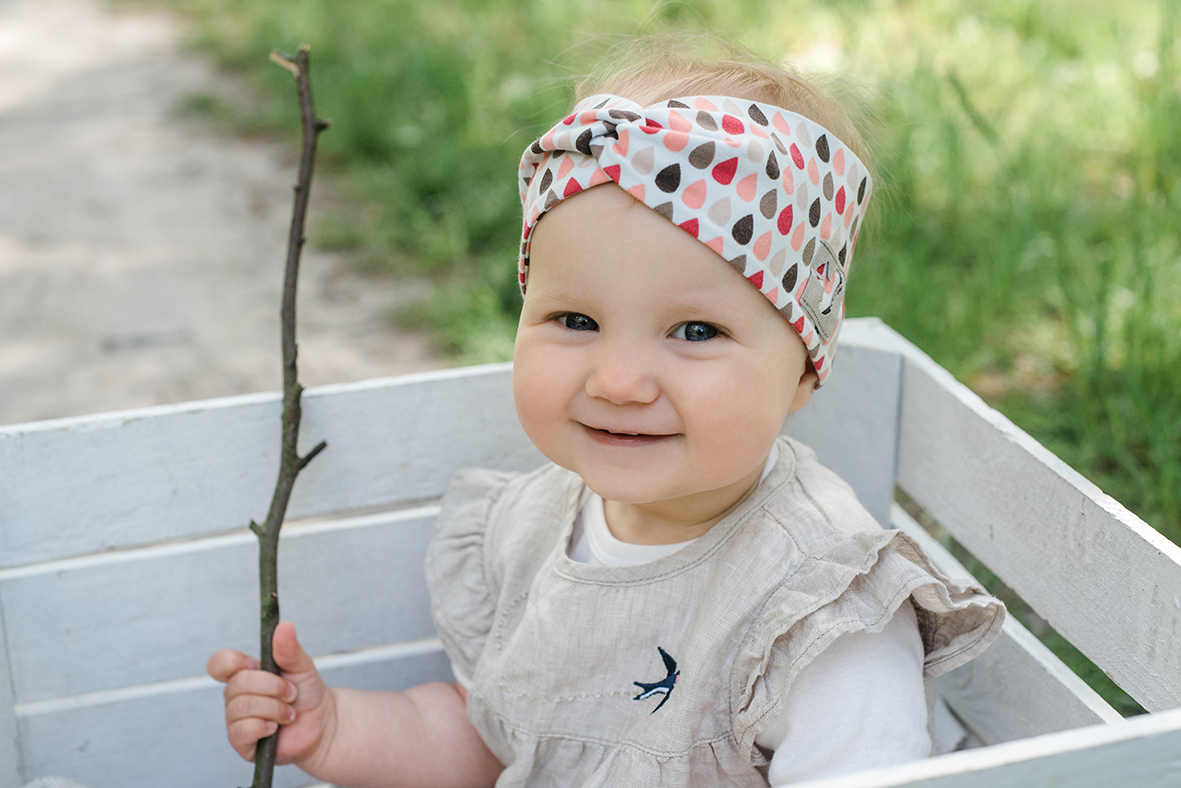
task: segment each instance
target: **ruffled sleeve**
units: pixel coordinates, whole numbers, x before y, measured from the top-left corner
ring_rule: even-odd
[[[472,677],[493,622],[495,591],[486,568],[484,551],[487,525],[495,503],[509,482],[518,475],[479,469],[469,469],[457,474],[443,499],[434,537],[428,547],[425,562],[425,574],[430,595],[432,615],[437,632],[454,666],[468,677]]]
[[[765,612],[752,627],[735,662],[733,704],[736,736],[744,747],[751,746],[759,730],[781,712],[786,694],[801,670],[842,634],[861,631],[880,632],[908,597],[914,606],[925,653],[922,675],[928,680],[962,665],[984,650],[998,635],[1005,616],[1004,605],[976,585],[955,582],[938,573],[917,544],[902,531],[858,532],[836,544],[822,556],[809,559],[769,603]]]

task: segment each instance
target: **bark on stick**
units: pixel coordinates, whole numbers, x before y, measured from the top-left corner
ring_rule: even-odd
[[[278,50],[273,51],[270,59],[292,72],[296,78],[302,118],[302,153],[289,237],[281,311],[283,376],[283,402],[280,470],[266,521],[260,526],[252,520],[250,527],[259,539],[260,611],[261,623],[261,663],[263,669],[276,674],[280,672],[274,660],[272,642],[275,629],[279,621],[277,562],[280,529],[297,475],[327,444],[322,441],[303,457],[298,456],[297,445],[300,421],[302,388],[297,377],[297,345],[295,340],[297,283],[300,257],[304,241],[304,227],[312,178],[317,136],[330,124],[316,117],[309,75],[309,47],[302,44],[294,57]],[[256,749],[253,788],[271,788],[278,738],[277,733],[260,741]]]

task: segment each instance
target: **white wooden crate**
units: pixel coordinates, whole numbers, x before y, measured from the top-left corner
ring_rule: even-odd
[[[204,660],[218,646],[257,651],[256,541],[244,526],[265,514],[278,464],[279,397],[270,393],[0,428],[0,788],[55,773],[97,788],[200,787],[245,785],[251,770],[225,744],[219,686],[203,675]],[[993,411],[910,344],[876,320],[852,320],[843,328],[841,363],[790,429],[853,485],[862,501],[880,521],[927,536],[892,502],[896,483],[1147,709],[1157,713],[1126,722],[1012,619],[992,649],[939,682],[948,706],[976,739],[992,746],[817,784],[816,788],[899,786],[1181,786],[1181,710],[1181,655],[1181,551]],[[442,491],[456,469],[473,466],[526,470],[542,462],[516,423],[506,364],[315,388],[305,392],[304,448],[323,438],[331,445],[298,479],[280,559],[282,606],[331,683],[367,688],[397,688],[450,675],[430,620],[420,564]],[[293,788],[316,782],[289,767],[278,769],[276,785]],[[963,570],[929,537],[926,548],[949,574]]]

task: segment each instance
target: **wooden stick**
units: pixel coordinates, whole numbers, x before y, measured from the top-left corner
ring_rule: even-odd
[[[302,121],[302,153],[290,229],[281,312],[283,372],[283,401],[280,469],[268,515],[263,527],[251,520],[250,527],[259,539],[260,612],[261,624],[261,668],[275,674],[281,673],[274,660],[272,644],[274,631],[279,621],[277,558],[280,529],[297,475],[327,444],[323,440],[303,457],[298,456],[297,445],[301,413],[301,387],[297,374],[297,345],[295,340],[297,283],[300,257],[304,241],[304,227],[312,178],[317,136],[330,125],[315,116],[309,73],[309,46],[301,45],[294,57],[275,49],[270,56],[272,60],[293,73],[297,81]],[[271,788],[279,733],[258,741],[256,749],[253,788]]]

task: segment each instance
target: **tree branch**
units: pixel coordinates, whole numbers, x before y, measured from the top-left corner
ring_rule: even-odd
[[[301,45],[294,57],[276,50],[269,56],[272,60],[293,73],[297,81],[302,123],[302,153],[290,230],[281,310],[283,377],[283,407],[280,469],[267,519],[262,527],[251,520],[251,529],[259,538],[260,609],[261,629],[261,668],[276,674],[280,672],[274,660],[272,644],[274,631],[279,621],[277,577],[277,558],[280,529],[297,475],[327,444],[322,441],[303,458],[298,455],[297,446],[301,412],[302,387],[297,380],[297,347],[295,339],[297,282],[301,251],[305,241],[304,228],[312,177],[317,136],[330,125],[327,121],[316,118],[309,76],[309,46]],[[271,788],[278,738],[278,732],[257,743],[253,788]]]

